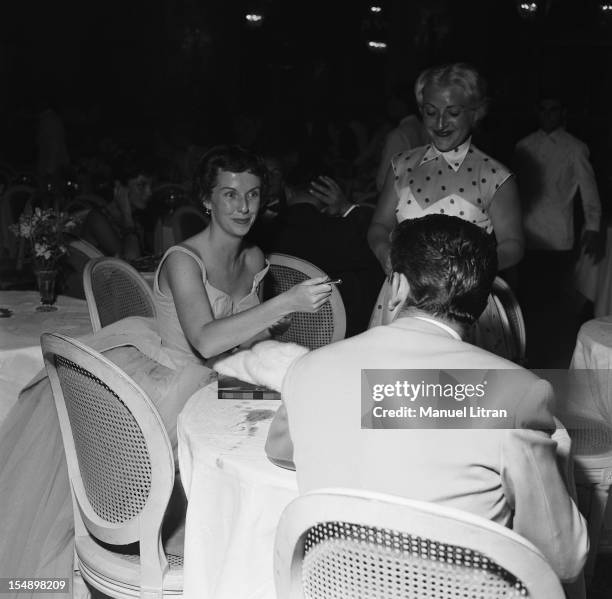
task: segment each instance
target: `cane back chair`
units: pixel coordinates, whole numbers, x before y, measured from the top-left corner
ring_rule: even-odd
[[[520,597],[535,599],[562,599],[564,595],[560,582],[547,561],[533,545],[512,531],[480,517],[448,507],[386,495],[338,489],[328,489],[303,495],[292,502],[283,512],[276,534],[274,562],[276,591],[278,599],[341,599],[353,597],[440,599],[482,599]]]
[[[100,257],[88,262],[83,273],[83,284],[94,333],[101,328],[128,316],[135,316],[154,317],[156,313],[155,305],[151,289],[147,282],[134,267],[119,258],[109,257]]]
[[[74,508],[76,562],[84,580],[106,595],[119,599],[139,597],[148,598],[182,595],[182,556],[166,555],[161,542],[162,521],[172,493],[175,471],[171,444],[158,412],[144,391],[119,368],[100,354],[76,340],[54,333],[44,333],[41,338],[42,351],[58,414],[68,469]],[[139,542],[139,555],[128,555],[118,547]]]
[[[336,286],[332,284],[332,291],[329,299],[317,313],[296,312],[291,315],[291,323],[288,329],[277,338],[282,341],[295,343],[311,349],[315,349],[344,338],[346,330],[346,317],[344,305],[340,294]],[[291,256],[278,253],[272,253],[267,257],[270,264],[270,270],[265,280],[266,296],[275,296],[308,279],[328,275],[310,262]]]

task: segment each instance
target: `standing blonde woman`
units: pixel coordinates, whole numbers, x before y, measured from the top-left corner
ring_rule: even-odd
[[[472,66],[462,62],[430,68],[419,75],[415,85],[415,95],[430,144],[397,154],[392,158],[374,216],[368,232],[368,241],[372,250],[387,273],[390,269],[389,258],[389,235],[397,223],[410,218],[417,218],[434,213],[456,216],[482,227],[496,238],[499,269],[504,270],[518,263],[522,257],[524,248],[520,206],[515,179],[506,167],[481,151],[471,141],[472,132],[487,110],[486,82]],[[381,304],[380,296],[370,325],[380,324]]]
[[[501,164],[485,154],[471,142],[471,135],[478,122],[485,116],[487,107],[486,85],[480,74],[471,66],[459,63],[426,69],[418,78],[415,85],[415,95],[430,141],[428,145],[399,153],[392,158],[368,235],[369,245],[388,273],[389,235],[397,222],[431,213],[442,213],[460,217],[476,224],[496,235],[499,266],[501,271],[519,262],[523,253],[523,238],[520,207],[516,184],[510,172]]]

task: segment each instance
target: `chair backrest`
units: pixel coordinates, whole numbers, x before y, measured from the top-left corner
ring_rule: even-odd
[[[164,216],[157,219],[154,234],[154,247],[156,255],[161,255],[170,247],[200,232],[209,224],[209,220],[202,210],[190,205],[182,205]]]
[[[89,242],[88,242],[83,239],[74,239],[69,242],[68,247],[69,254],[72,251],[75,255],[79,255],[88,260],[104,256],[104,254],[97,248]]]
[[[126,262],[118,258],[110,257],[100,257],[87,262],[83,274],[83,284],[94,333],[101,328],[128,316],[135,316],[156,317],[155,303],[151,289],[145,280],[136,269]]]
[[[332,292],[329,299],[317,313],[296,312],[292,314],[291,323],[289,327],[278,339],[285,342],[293,342],[311,349],[315,349],[344,338],[346,330],[346,317],[344,305],[338,289],[332,285]],[[325,272],[309,262],[292,256],[278,253],[272,253],[267,257],[271,267],[265,281],[265,289],[266,297],[273,297],[310,278],[326,276]]]
[[[75,297],[85,299],[85,293],[83,283],[83,276],[86,264],[90,260],[94,258],[102,257],[103,253],[90,243],[80,238],[74,238],[67,244],[67,252],[62,261],[64,274],[62,293]]]
[[[119,368],[100,354],[76,340],[55,333],[44,333],[41,338],[42,351],[58,414],[74,502],[75,531],[78,536],[90,533],[102,542],[118,545],[140,542],[141,576],[146,582],[161,581],[167,568],[167,561],[161,545],[161,524],[174,484],[174,466],[171,445],[160,416],[145,392]]]
[[[174,243],[179,243],[200,232],[209,224],[209,220],[200,208],[193,206],[185,205],[177,208],[172,214],[170,218],[170,224],[174,238]]]
[[[511,354],[510,359],[522,365],[525,361],[526,343],[526,332],[523,315],[519,304],[514,294],[508,284],[501,277],[496,277],[493,284],[492,293],[494,299],[498,305],[499,309],[503,332],[506,339],[507,346],[510,348]]]
[[[183,185],[175,183],[166,183],[159,183],[152,191],[150,204],[157,207],[160,211],[167,211],[173,209],[186,203],[189,201],[189,193]]]
[[[402,597],[482,599],[520,597],[535,599],[562,599],[564,594],[558,578],[539,550],[522,537],[499,525],[469,513],[437,505],[393,496],[338,489],[328,489],[298,497],[283,511],[276,534],[274,566],[277,597],[292,599],[307,597],[313,599],[355,597],[375,597],[379,599]]]
[[[64,206],[63,211],[79,218],[84,219],[92,208],[97,207],[102,207],[106,204],[101,197],[94,194],[80,194],[68,201]]]

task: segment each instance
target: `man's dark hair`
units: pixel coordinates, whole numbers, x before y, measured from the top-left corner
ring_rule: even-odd
[[[405,307],[414,307],[433,315],[466,324],[476,321],[485,308],[497,269],[496,243],[494,237],[475,225],[456,217],[440,214],[432,214],[422,218],[406,220],[397,225],[393,233],[391,243],[391,262],[393,271],[405,275],[411,288]]]
[[[200,159],[194,175],[194,189],[197,195],[198,202],[210,196],[216,184],[219,170],[237,173],[248,172],[259,177],[261,182],[261,195],[265,195],[267,180],[267,170],[263,159],[258,155],[237,145],[220,145],[210,149]]]

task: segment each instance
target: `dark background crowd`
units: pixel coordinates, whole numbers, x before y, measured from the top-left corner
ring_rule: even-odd
[[[202,152],[218,143],[236,143],[265,155],[272,170],[267,202],[274,203],[282,193],[282,180],[296,189],[323,174],[336,181],[347,201],[375,204],[378,194],[375,182],[385,138],[404,116],[418,112],[412,88],[421,70],[442,63],[464,61],[473,64],[488,82],[489,111],[473,135],[477,146],[512,169],[516,142],[537,128],[537,106],[543,90],[550,91],[566,105],[566,128],[589,146],[606,224],[611,181],[608,163],[612,148],[612,126],[608,104],[612,83],[612,10],[601,0],[541,0],[533,3],[510,0],[413,0],[307,2],[284,1],[112,0],[97,3],[24,1],[0,7],[0,75],[4,84],[0,100],[0,160],[15,173],[26,173],[20,181],[56,193],[87,193],[111,200],[119,166],[134,158],[152,178],[152,189],[162,183],[182,184],[190,194],[193,171]],[[154,201],[149,206],[147,254],[155,253],[153,228],[167,206]],[[361,311],[364,324],[382,274],[377,272]],[[362,263],[368,221],[364,218],[361,249],[353,256]],[[256,229],[257,241],[266,251],[266,228]],[[578,201],[576,231],[582,225]]]
[[[612,19],[597,0],[540,0],[536,12],[523,14],[515,0],[449,2],[440,0],[366,2],[362,1],[313,2],[157,0],[90,2],[26,0],[18,3],[4,3],[0,11],[0,74],[4,85],[0,100],[0,158],[19,170],[35,164],[37,115],[50,105],[63,120],[72,166],[90,169],[93,159],[103,161],[119,147],[137,148],[150,154],[160,180],[181,180],[189,176],[189,150],[234,141],[264,151],[307,145],[337,170],[357,160],[374,163],[377,155],[368,145],[411,110],[412,86],[419,71],[434,64],[461,60],[473,63],[489,81],[491,104],[478,141],[483,149],[508,164],[515,142],[535,127],[534,109],[541,85],[554,85],[563,91],[568,108],[568,129],[589,145],[604,204],[608,195],[607,162],[612,143],[608,103],[612,80]],[[370,48],[368,41],[384,41],[386,49]],[[259,14],[262,21],[247,21],[246,14]],[[381,6],[380,13],[371,12],[370,5]]]

